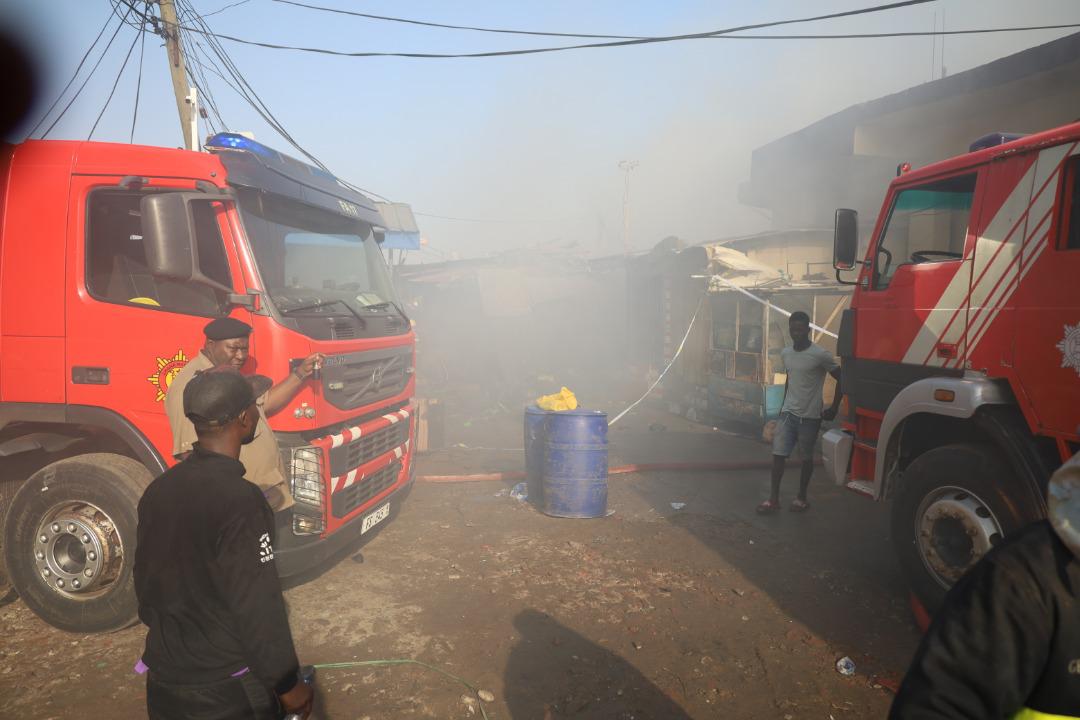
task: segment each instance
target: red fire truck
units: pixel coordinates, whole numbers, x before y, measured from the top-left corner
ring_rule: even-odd
[[[207,142],[208,153],[103,143],[36,141],[0,146],[0,466],[4,483],[21,482],[4,511],[3,551],[12,584],[32,611],[56,627],[79,632],[101,631],[133,622],[136,610],[132,583],[137,501],[147,484],[175,460],[163,399],[178,370],[203,347],[202,327],[213,318],[229,314],[252,325],[250,370],[281,380],[299,360],[317,351],[328,356],[316,382],[308,382],[288,407],[272,418],[296,505],[277,515],[276,559],[282,576],[296,576],[368,536],[399,507],[412,482],[414,335],[394,293],[378,241],[385,228],[376,205],[328,173],[240,135],[219,134]]]
[[[1003,536],[1044,515],[1047,477],[1080,446],[1080,122],[1031,136],[992,134],[972,144],[971,153],[912,171],[903,165],[888,191],[864,260],[856,261],[858,219],[854,210],[837,210],[834,246],[834,267],[857,272],[851,308],[843,315],[838,348],[850,410],[840,428],[828,432],[822,440],[827,473],[839,483],[873,498],[892,500],[891,533],[900,562],[915,592],[930,611],[938,606],[947,588]]]

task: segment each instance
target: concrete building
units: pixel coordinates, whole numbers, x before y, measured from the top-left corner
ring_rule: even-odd
[[[1031,133],[1080,120],[1080,32],[957,74],[846,109],[753,151],[751,177],[739,187],[739,201],[770,212],[773,231],[722,242],[799,280],[827,270],[831,259],[831,235],[834,211],[838,206],[858,209],[866,237],[877,215],[888,183],[895,177],[898,164],[909,161],[914,168],[966,152],[973,140],[993,132]]]

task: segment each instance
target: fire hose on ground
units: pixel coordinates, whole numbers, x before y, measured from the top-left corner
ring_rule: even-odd
[[[771,470],[772,461],[744,461],[742,462],[687,462],[641,463],[629,464],[608,468],[608,476],[635,473],[665,471],[670,472],[727,472],[757,470]],[[505,482],[526,480],[527,474],[523,471],[505,471],[503,472],[456,475],[425,475],[416,477],[418,481],[436,483],[487,482]],[[790,468],[800,467],[801,462],[788,462],[786,466]],[[820,465],[822,461],[816,460],[814,465]]]

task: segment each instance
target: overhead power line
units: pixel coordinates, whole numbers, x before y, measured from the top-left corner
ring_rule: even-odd
[[[475,218],[448,216],[414,211],[413,215],[436,219],[450,221],[489,224],[537,224],[557,222],[564,222],[567,218],[527,219],[505,219],[483,218]]]
[[[927,31],[906,31],[879,33],[821,34],[775,35],[733,35],[719,36],[715,39],[732,40],[826,40],[861,39],[936,36],[986,34],[1079,28],[1079,23],[1033,26],[1023,26],[1000,28],[990,28],[955,30]]]
[[[130,8],[125,15],[121,17],[121,22],[117,26],[101,54],[75,93],[59,114],[41,136],[41,138],[46,138],[68,111],[77,99],[91,78],[94,74],[111,47],[121,29],[126,22],[126,18],[133,8]]]
[[[726,34],[722,31],[694,36],[633,39],[625,42],[601,43],[543,48],[467,53],[368,52],[353,52],[255,41],[221,33],[212,34],[217,38],[241,44],[269,49],[292,51],[343,57],[396,57],[416,59],[459,59],[515,56],[594,48],[611,47],[700,39],[759,41],[836,40],[988,34],[1055,30],[1080,28],[1080,23],[1046,25],[931,31],[909,31],[878,33],[770,35],[746,35]],[[207,35],[207,32],[181,25],[181,29]],[[932,2],[937,0],[919,0],[926,2]]]
[[[616,47],[712,38],[736,32],[869,14],[933,2],[937,0],[902,0],[902,1],[858,9],[808,17],[743,25],[724,29],[698,33],[617,40],[606,42],[550,47],[468,53],[424,53],[402,52],[347,52],[318,48],[312,48],[246,40],[225,34],[215,34],[217,38],[254,46],[349,57],[400,57],[429,59],[493,57],[538,54],[580,49]],[[181,28],[200,33],[207,32],[196,28]]]
[[[224,12],[228,10],[245,4],[251,1],[249,0],[239,0],[227,5],[217,10],[207,13],[202,16],[204,19]]]
[[[308,4],[291,0],[273,0],[280,3],[320,11],[368,19],[444,29],[450,29],[489,33],[550,37],[582,38],[591,39],[645,39],[644,36],[636,36],[535,31],[491,28],[448,24],[372,14]]]
[[[663,40],[649,36],[559,32],[551,32],[449,24],[379,15],[317,5],[291,0],[273,0],[279,3],[324,12],[380,21],[415,25],[427,27],[488,33],[546,37],[557,37],[591,39],[632,40]],[[736,31],[718,31],[710,35],[710,39],[773,40],[819,40],[957,35],[1065,29],[1080,27],[1080,23],[1064,24],[945,31],[947,30],[875,33],[822,34],[768,35],[734,35],[728,33]],[[435,57],[471,57],[476,55],[434,56]]]
[[[187,0],[177,0],[177,6],[195,21],[200,28],[197,32],[205,36],[212,52],[221,62],[224,67],[224,72],[218,75],[249,104],[264,121],[302,155],[329,174],[335,174],[313,154],[303,147],[286,129],[256,92],[240,71],[203,18]],[[345,186],[359,192],[388,202],[388,198],[350,183],[335,175]],[[232,78],[232,82],[225,78],[226,73]],[[190,29],[182,26],[181,29]]]
[[[149,3],[148,1],[143,13],[143,30],[140,34],[140,51],[139,66],[131,128],[129,138],[129,143],[133,143],[138,114],[141,91],[142,74],[144,62],[145,41],[146,35],[145,26],[149,12]]]
[[[39,128],[53,111],[70,88],[79,74],[88,58],[101,39],[113,18],[113,14],[111,12],[98,34],[86,51],[82,57],[71,77],[56,98],[52,104],[30,131],[27,136],[32,136]]]
[[[120,80],[126,68],[136,44],[143,35],[143,31],[140,30],[132,42],[115,79],[109,94],[87,137],[87,141],[91,139],[100,121],[110,104]]]

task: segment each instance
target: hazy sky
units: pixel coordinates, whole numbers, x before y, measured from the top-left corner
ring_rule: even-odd
[[[502,58],[467,59],[339,58],[223,43],[239,68],[293,137],[342,177],[429,214],[488,220],[469,222],[417,217],[430,247],[419,256],[428,261],[553,242],[576,243],[592,255],[621,252],[623,176],[618,161],[633,159],[631,243],[641,250],[670,234],[695,242],[767,228],[764,212],[738,204],[737,185],[748,177],[751,150],[838,110],[927,81],[931,76],[932,38],[816,41],[705,40]],[[548,0],[544,2],[304,0],[312,4],[445,23],[547,31],[650,36],[709,31],[741,24],[813,15],[877,4],[871,0],[773,0],[766,2]],[[327,14],[267,0],[251,0],[206,19],[216,32],[262,41],[353,51],[465,52],[569,44],[577,41],[435,29]],[[1075,0],[941,0],[911,8],[763,31],[781,34],[929,30],[943,19],[949,29],[1080,22],[1080,3]],[[57,95],[113,9],[107,0],[7,0],[0,4],[0,21],[17,27],[42,61],[44,81],[42,99],[31,120],[12,139],[20,139]],[[157,37],[147,35],[136,143],[177,147],[182,141],[162,44]],[[86,138],[137,31],[124,26],[93,79],[49,138]],[[947,37],[943,63],[951,74],[1065,35],[1070,30]],[[208,79],[229,130],[252,130],[260,141],[296,155],[222,80],[211,74]],[[138,68],[138,44],[94,139],[128,143]],[[198,11],[207,16],[237,0],[190,0]]]

